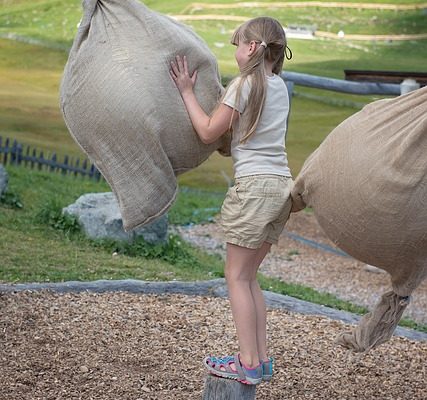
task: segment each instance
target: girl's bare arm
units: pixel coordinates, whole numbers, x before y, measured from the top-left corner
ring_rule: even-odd
[[[189,75],[186,57],[176,56],[176,62],[172,62],[170,74],[180,92],[182,98],[186,107],[194,128],[203,143],[208,144],[212,143],[229,130],[231,122],[238,118],[239,113],[232,108],[224,104],[220,104],[211,117],[207,115],[200,105],[194,93],[193,89],[197,76],[197,71],[194,72],[192,76]]]

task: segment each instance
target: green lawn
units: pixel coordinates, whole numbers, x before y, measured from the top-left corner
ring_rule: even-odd
[[[58,90],[63,68],[67,59],[66,52],[45,47],[35,46],[0,38],[0,136],[10,137],[48,151],[78,156],[81,152],[69,135],[63,122],[58,105]],[[295,57],[284,66],[289,70],[343,79],[345,68],[425,71],[425,55],[427,51],[427,41],[383,43],[335,41],[331,40],[300,40],[291,39],[290,44]],[[315,23],[319,29],[335,32],[338,28],[334,21],[340,21],[340,28],[348,32],[379,33],[417,33],[426,31],[425,16],[421,10],[408,11],[360,10],[344,8],[323,9],[314,7],[292,9],[276,9],[252,8],[225,10],[217,9],[197,10],[193,13],[205,14],[224,13],[248,16],[271,13],[285,25],[294,24],[301,25]],[[288,154],[291,166],[295,175],[306,158],[332,129],[348,116],[357,111],[356,107],[341,107],[327,103],[329,99],[340,99],[345,103],[364,103],[374,100],[373,96],[352,96],[306,88],[296,87],[296,91],[302,95],[293,99],[288,136]],[[21,1],[4,1],[0,10],[0,34],[12,33],[41,40],[48,44],[70,46],[81,14],[80,0],[45,0]],[[206,20],[188,22],[206,41],[218,59],[221,72],[224,76],[232,76],[237,73],[233,46],[228,45],[230,34],[238,23]],[[223,188],[225,181],[221,171],[231,174],[231,161],[214,155],[204,165],[181,177],[180,182],[185,185]],[[177,2],[157,1],[147,1],[147,5],[158,11],[172,15],[187,14],[191,11],[191,2],[182,0]],[[303,94],[314,94],[326,100],[322,102],[307,99]],[[420,1],[408,2],[391,1],[392,4],[416,4]],[[224,0],[215,3],[231,3]],[[383,1],[372,2],[380,5]]]
[[[73,226],[60,215],[62,208],[74,202],[80,195],[90,192],[104,192],[110,190],[106,183],[41,171],[32,170],[22,167],[6,166],[10,177],[9,192],[23,204],[23,209],[11,207],[0,203],[0,230],[2,258],[0,272],[0,280],[12,282],[79,280],[132,278],[149,280],[156,279],[207,279],[210,275],[217,276],[222,274],[222,264],[217,257],[209,256],[194,249],[189,249],[184,263],[182,259],[169,261],[164,257],[146,259],[129,255],[133,252],[120,243],[87,240],[84,235],[72,230]],[[180,218],[180,209],[188,208],[188,201],[191,196],[183,196],[182,201],[178,201],[171,212],[170,221],[174,222]],[[179,256],[179,246],[174,246],[172,253]],[[222,200],[221,196],[214,204],[219,205]],[[188,215],[185,220],[189,222],[192,215]],[[138,253],[143,254],[145,250],[140,248]],[[212,207],[212,199],[209,203],[204,203]],[[119,252],[118,256],[113,256],[113,252]],[[200,205],[193,205],[192,210]]]

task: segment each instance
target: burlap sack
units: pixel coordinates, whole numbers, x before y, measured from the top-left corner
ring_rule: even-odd
[[[316,151],[308,158],[296,180],[292,195],[294,212],[307,206],[313,207],[317,220],[328,236],[336,245],[355,258],[388,271],[391,277],[393,292],[385,294],[371,313],[364,317],[354,332],[342,334],[337,342],[356,351],[365,351],[387,340],[392,334],[408,301],[408,297],[427,275],[427,86],[411,93],[393,99],[381,100],[368,105],[335,128]]]
[[[221,85],[215,58],[206,45],[191,29],[163,15],[156,13],[135,0],[83,0],[84,14],[71,50],[61,84],[60,102],[64,118],[70,133],[95,164],[111,187],[119,202],[125,230],[130,230],[146,223],[166,212],[173,202],[177,190],[176,175],[200,165],[214,150],[221,149],[226,151],[229,145],[229,138],[225,137],[210,145],[204,145],[197,137],[175,84],[169,76],[170,62],[178,54],[187,56],[191,70],[197,69],[199,73],[195,88],[196,95],[205,111],[211,112],[223,90]]]

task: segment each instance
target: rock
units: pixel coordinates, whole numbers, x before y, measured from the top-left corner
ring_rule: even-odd
[[[168,281],[164,282],[144,281],[132,279],[118,280],[78,281],[13,284],[0,284],[0,293],[12,293],[26,291],[38,291],[47,290],[59,293],[79,293],[83,292],[102,293],[118,291],[139,294],[184,294],[190,296],[210,296],[228,298],[228,292],[224,278],[203,281]],[[295,313],[299,313],[307,315],[317,315],[344,322],[348,324],[353,324],[360,320],[361,316],[348,312],[334,309],[321,305],[315,304],[289,296],[267,291],[263,291],[266,301],[267,307],[274,309],[283,309]],[[404,328],[398,327],[394,334],[414,340],[427,341],[427,333]],[[144,320],[151,319],[149,315],[145,314],[140,318]]]
[[[63,213],[65,213],[76,216],[83,229],[87,236],[93,239],[111,238],[117,240],[131,241],[142,235],[145,241],[152,243],[161,243],[167,241],[167,234],[168,224],[167,215],[163,215],[153,222],[142,227],[129,232],[124,232],[122,218],[116,198],[111,191],[106,193],[91,193],[83,195],[74,203],[63,209]]]
[[[7,172],[4,167],[4,166],[0,164],[0,196],[4,193],[6,192],[8,184],[8,176]]]

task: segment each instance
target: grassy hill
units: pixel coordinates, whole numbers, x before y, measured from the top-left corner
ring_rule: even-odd
[[[82,154],[66,131],[58,105],[58,89],[61,76],[67,57],[66,49],[70,47],[81,16],[80,0],[3,0],[0,7],[0,135],[12,137],[43,149],[71,155]],[[282,3],[276,2],[277,6],[261,7],[242,7],[239,3],[223,0],[214,3],[207,1],[195,3],[182,0],[171,2],[163,0],[144,2],[152,9],[174,16],[196,15],[204,19],[195,21],[185,20],[198,34],[204,38],[218,59],[221,73],[230,77],[238,72],[234,59],[234,48],[228,44],[231,33],[240,22],[209,19],[211,15],[223,15],[246,18],[261,15],[271,15],[279,19],[284,26],[295,25],[315,26],[319,30],[336,33],[339,29],[349,33],[378,34],[412,34],[427,33],[427,15],[425,9],[397,10],[347,8],[351,3],[343,1],[340,8],[313,7],[308,1],[305,7],[285,8]],[[345,68],[426,71],[427,40],[407,41],[355,41],[323,39],[315,40],[289,39],[295,57],[284,66],[290,70],[343,79],[343,71]],[[328,104],[328,100],[341,100],[345,104],[370,102],[375,98],[351,96],[298,87],[296,91],[302,95],[293,99],[288,138],[288,150],[291,167],[297,173],[305,159],[334,127],[357,110],[357,106],[351,107]],[[225,187],[225,181],[218,171],[222,170],[231,175],[231,161],[215,155],[202,166],[180,178],[184,185],[212,187],[216,189]],[[385,4],[406,5],[424,4],[421,0],[409,1],[384,1],[369,2],[382,8]],[[309,100],[305,94],[314,94],[324,101]],[[40,46],[24,43],[30,39],[39,41]],[[1,39],[12,35],[22,41]],[[224,5],[234,7],[224,9]]]

